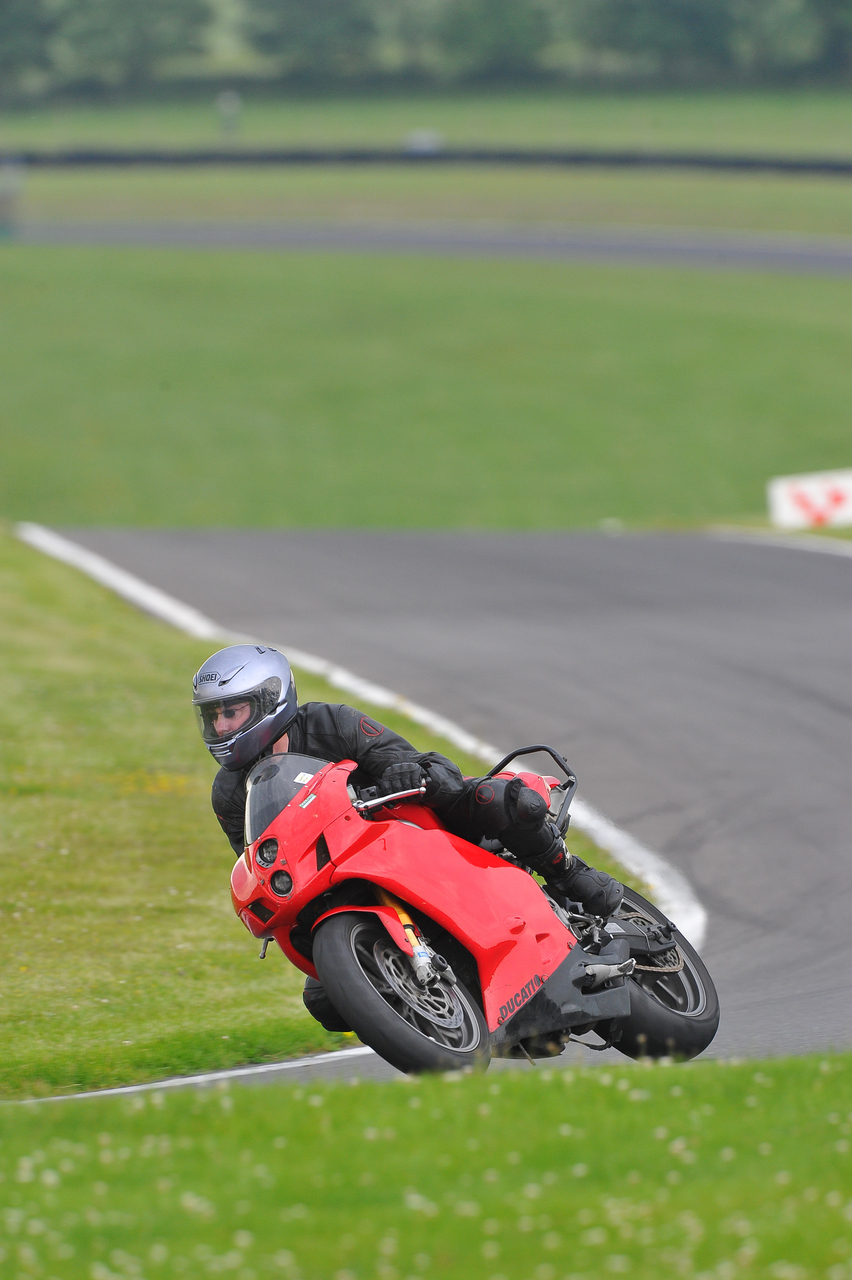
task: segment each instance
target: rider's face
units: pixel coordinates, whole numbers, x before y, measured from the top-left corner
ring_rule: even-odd
[[[230,737],[249,720],[251,713],[251,706],[249,702],[239,702],[220,707],[216,712],[213,722],[215,731],[219,738]]]

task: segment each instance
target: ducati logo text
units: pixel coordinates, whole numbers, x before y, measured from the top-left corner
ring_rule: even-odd
[[[530,999],[533,994],[543,986],[541,976],[535,975],[514,995],[510,998],[508,1002],[500,1007],[498,1021],[498,1025],[502,1024],[506,1019]]]

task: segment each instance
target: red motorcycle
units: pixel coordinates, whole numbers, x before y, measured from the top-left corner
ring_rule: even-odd
[[[613,917],[595,918],[540,884],[520,862],[493,840],[478,846],[448,832],[434,812],[418,803],[419,791],[378,796],[374,787],[359,792],[349,782],[355,762],[333,763],[288,753],[261,759],[249,773],[245,851],[230,876],[234,908],[251,934],[263,941],[261,958],[272,939],[297,968],[320,981],[334,1008],[363,1042],[404,1073],[487,1066],[492,1055],[535,1058],[558,1055],[569,1040],[596,1033],[598,1049],[613,1046],[630,1057],[695,1056],[711,1043],[719,1022],[719,1005],[712,981],[696,951],[657,908],[630,889]],[[510,753],[487,776],[515,776],[504,771],[515,758],[545,751],[565,777],[519,774],[548,801],[553,821],[564,835],[577,782],[566,761],[551,747],[532,746]]]

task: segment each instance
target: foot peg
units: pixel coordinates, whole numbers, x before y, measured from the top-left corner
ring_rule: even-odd
[[[620,976],[628,976],[633,973],[636,963],[635,958],[630,958],[625,961],[615,964],[607,964],[603,963],[586,965],[586,977],[592,980],[588,985],[588,989],[594,990],[605,982]]]

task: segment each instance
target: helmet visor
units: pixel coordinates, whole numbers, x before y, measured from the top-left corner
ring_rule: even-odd
[[[230,739],[241,730],[248,728],[257,718],[257,699],[252,695],[241,695],[231,699],[199,705],[195,704],[194,708],[202,737],[205,743],[215,743]]]
[[[227,698],[194,703],[194,708],[202,738],[207,745],[224,742],[249,729],[275,709],[281,692],[281,681],[277,678],[271,678],[258,688],[246,693],[235,694]]]

